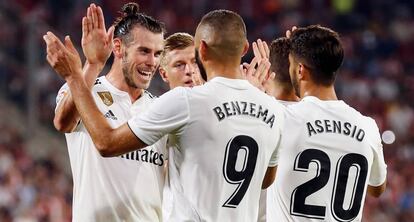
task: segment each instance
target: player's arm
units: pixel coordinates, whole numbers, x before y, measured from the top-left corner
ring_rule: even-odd
[[[72,98],[72,95],[69,90],[64,92],[63,96],[57,105],[53,122],[56,129],[61,132],[68,133],[73,131],[80,119],[80,117],[77,111],[76,107]],[[87,87],[91,89],[94,83],[98,73],[102,70],[103,66],[104,65],[90,64],[86,62],[83,73]]]
[[[268,167],[263,180],[262,185],[262,189],[266,189],[274,182],[277,170],[277,166],[273,167]]]
[[[87,8],[87,14],[82,21],[82,48],[86,58],[86,62],[83,71],[83,75],[85,79],[86,86],[91,89],[98,75],[102,70],[112,50],[113,27],[106,31],[103,13],[100,7],[92,4]],[[67,133],[73,131],[80,119],[79,113],[76,108],[70,91],[64,93],[57,106],[54,119],[54,126],[58,131]],[[48,48],[53,46],[49,44]],[[57,55],[62,57],[62,54]]]
[[[368,193],[369,194],[374,197],[380,197],[381,194],[385,191],[386,187],[386,180],[384,183],[378,186],[374,186],[368,185],[367,191]]]
[[[84,78],[82,74],[80,57],[68,35],[65,38],[65,46],[52,32],[48,32],[43,37],[48,46],[47,55],[47,60],[57,73],[65,79],[68,85],[72,95],[72,99],[74,102],[77,110],[96,147],[102,156],[114,156],[148,146],[138,138],[131,130],[126,123],[115,129],[111,127],[97,107]]]
[[[369,182],[367,189],[368,194],[374,197],[378,197],[384,192],[386,188],[386,184],[387,166],[385,162],[382,143],[378,128],[374,120],[370,119],[372,123],[375,132],[373,150],[374,152],[370,175]]]
[[[115,129],[111,127],[97,107],[91,93],[87,87],[81,71],[81,63],[79,55],[68,36],[65,37],[65,45],[51,32],[47,32],[43,37],[46,43],[51,46],[47,53],[47,60],[54,69],[61,77],[65,79],[69,87],[78,112],[96,147],[102,156],[115,156],[145,147],[156,142],[165,135],[171,132],[184,128],[189,118],[189,105],[185,89],[180,87],[167,93],[161,97],[151,105],[149,110],[142,115],[136,116],[121,126]],[[167,107],[163,105],[170,102]]]
[[[106,120],[97,107],[89,90],[87,87],[85,82],[79,73],[70,78],[66,78],[69,87],[75,99],[74,100],[75,104],[83,122],[100,154],[105,157],[116,156],[141,148],[148,146],[134,134],[126,123],[117,128],[113,129]]]

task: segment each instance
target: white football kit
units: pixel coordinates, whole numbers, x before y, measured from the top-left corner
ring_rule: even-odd
[[[363,206],[366,193],[367,185],[378,186],[385,182],[386,176],[386,166],[384,159],[382,146],[378,128],[374,120],[363,115],[342,101],[323,101],[311,96],[307,96],[300,102],[294,105],[288,106],[286,114],[286,122],[280,147],[278,169],[275,183],[267,191],[267,222],[286,221],[361,221]]]
[[[67,142],[74,184],[73,193],[73,221],[92,222],[119,222],[146,221],[150,222],[162,220],[162,192],[164,184],[164,175],[163,170],[167,159],[166,142],[165,138],[151,146],[116,157],[108,158],[103,158],[96,149],[92,140],[84,125],[80,122],[74,131],[65,135]],[[113,128],[123,124],[134,115],[138,115],[146,110],[155,99],[146,90],[139,99],[132,104],[128,93],[119,90],[109,83],[105,77],[99,77],[92,89],[92,94],[99,109]],[[65,94],[69,92],[69,87],[65,84],[58,93],[57,105]]]
[[[262,182],[267,168],[277,165],[277,149],[284,117],[283,113],[285,108],[270,97],[260,91],[245,80],[216,77],[203,85],[192,88],[178,87],[166,93],[155,101],[147,112],[128,121],[129,126],[136,136],[147,144],[152,144],[165,135],[170,134],[171,141],[176,147],[172,149],[173,155],[169,156],[169,173],[172,198],[172,211],[167,221],[225,221],[250,222],[256,220],[258,216],[258,203]]]
[[[266,218],[266,211],[267,193],[267,189],[265,189],[261,191],[259,203],[259,211],[258,222],[263,222],[267,221]],[[282,104],[282,105],[287,106],[292,105],[297,103],[297,101],[292,101],[278,100],[278,99],[276,100]],[[270,186],[274,186],[275,183],[274,183]]]

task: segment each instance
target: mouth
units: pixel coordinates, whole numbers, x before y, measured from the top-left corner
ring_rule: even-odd
[[[187,86],[188,86],[192,87],[194,84],[192,80],[189,80],[183,83]]]
[[[152,75],[152,72],[150,71],[137,70],[138,74],[144,78],[145,79],[150,79]]]

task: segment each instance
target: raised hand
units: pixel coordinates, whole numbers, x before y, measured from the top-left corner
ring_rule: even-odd
[[[267,81],[273,81],[275,74],[273,73],[269,73],[271,63],[270,65],[269,59],[270,51],[268,46],[266,42],[259,39],[255,42],[253,42],[253,52],[255,56],[250,63],[242,63],[241,68],[242,72],[247,80],[253,85],[260,89],[261,91],[265,91],[265,86]]]
[[[82,39],[81,41],[83,52],[89,64],[105,64],[110,55],[112,51],[113,45],[113,37],[114,27],[110,27],[106,32],[104,17],[101,7],[91,4],[87,10],[87,14],[82,20]]]
[[[254,86],[261,90],[261,91],[265,91],[265,86],[264,88],[265,81],[269,79],[273,79],[275,75],[273,73],[269,75],[270,63],[267,59],[259,59],[257,57],[253,58],[253,59],[250,64],[245,63],[241,66],[242,72],[245,78],[246,79]],[[257,64],[260,64],[256,67],[256,66]]]
[[[82,73],[82,65],[80,57],[69,36],[66,36],[64,40],[64,45],[52,32],[48,32],[42,37],[46,43],[47,49],[47,58],[46,56],[48,62],[52,67],[63,79],[67,80],[72,77],[79,77]]]
[[[196,70],[192,75],[192,79],[194,86],[203,85],[205,82],[201,76],[200,71],[199,73],[198,67],[194,69],[196,69]]]
[[[293,31],[294,31],[298,28],[295,26],[294,26],[290,29],[292,30],[287,30],[285,34],[287,38],[290,38],[291,35]]]
[[[253,50],[254,56],[258,58],[259,60],[264,59],[269,59],[270,51],[270,50],[266,42],[261,40],[262,39],[259,39],[255,42],[253,42]]]

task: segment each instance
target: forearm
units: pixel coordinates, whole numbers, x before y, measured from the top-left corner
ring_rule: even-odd
[[[69,87],[72,94],[72,97],[77,99],[73,100],[76,107],[77,111],[90,135],[94,142],[98,141],[106,140],[112,129],[111,127],[97,107],[90,91],[87,86],[86,80],[78,77],[79,78],[75,77],[68,80],[67,81]]]
[[[134,135],[126,123],[115,129],[111,127],[96,105],[91,93],[86,86],[85,80],[80,77],[73,77],[72,79],[68,79],[67,82],[72,93],[77,110],[98,151],[99,151],[101,155],[105,157],[115,156],[148,146]]]
[[[72,93],[67,93],[59,104],[58,108],[56,110],[54,120],[54,126],[58,131],[68,133],[73,131],[80,119],[79,113],[76,108],[72,97]],[[103,64],[90,64],[86,61],[83,71],[83,75],[85,79],[86,86],[91,90],[99,73],[100,73],[104,66]]]

